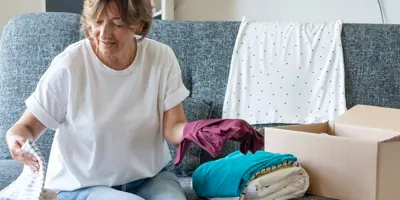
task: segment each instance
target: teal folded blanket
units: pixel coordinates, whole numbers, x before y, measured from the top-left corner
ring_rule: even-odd
[[[243,190],[244,190],[247,183],[252,177],[262,170],[271,167],[277,166],[285,162],[297,161],[296,157],[290,154],[280,154],[263,151],[258,151],[254,154],[249,152],[245,155],[238,150],[223,158],[202,164],[197,168],[192,176],[192,185],[194,190],[199,197],[209,198],[222,197],[239,197]]]

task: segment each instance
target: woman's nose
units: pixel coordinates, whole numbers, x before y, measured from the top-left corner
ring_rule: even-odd
[[[112,28],[106,24],[105,24],[101,27],[100,32],[100,37],[103,38],[108,38],[112,36]]]

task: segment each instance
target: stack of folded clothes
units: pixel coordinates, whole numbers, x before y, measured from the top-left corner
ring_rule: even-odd
[[[257,200],[277,200],[275,199],[283,200],[297,198],[304,196],[309,187],[309,177],[307,173],[297,161],[296,157],[290,154],[281,154],[262,151],[261,150],[254,153],[249,152],[245,155],[238,150],[223,158],[205,163],[197,168],[192,177],[192,186],[197,195],[203,198],[217,200],[244,200],[248,199]]]

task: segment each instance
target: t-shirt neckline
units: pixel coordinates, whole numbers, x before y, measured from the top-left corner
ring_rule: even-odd
[[[93,49],[91,46],[90,41],[89,39],[86,39],[86,46],[89,50],[90,54],[94,57],[95,63],[96,61],[104,72],[105,70],[105,72],[117,75],[125,75],[129,74],[133,72],[139,67],[139,63],[141,58],[142,50],[142,46],[141,44],[143,41],[137,43],[137,47],[135,59],[133,61],[130,66],[129,65],[126,69],[120,70],[116,70],[106,65],[98,58]]]

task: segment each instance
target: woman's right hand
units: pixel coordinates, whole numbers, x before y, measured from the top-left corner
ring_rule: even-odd
[[[30,133],[24,132],[17,133],[9,132],[6,139],[10,153],[13,159],[26,165],[30,167],[32,171],[37,172],[39,169],[39,164],[37,159],[31,154],[22,150],[22,145],[24,145],[32,136]]]
[[[30,167],[34,171],[38,171],[40,166],[37,160],[34,156],[29,153],[22,151],[22,147],[29,139],[36,140],[46,129],[46,127],[30,112],[27,109],[20,118],[10,129],[7,133],[6,139],[10,153],[13,159],[26,165]]]

